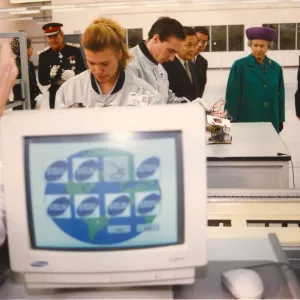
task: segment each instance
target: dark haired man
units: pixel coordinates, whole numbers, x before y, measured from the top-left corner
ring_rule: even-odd
[[[195,73],[195,64],[193,63],[197,46],[198,45],[196,33],[192,27],[185,27],[186,34],[186,38],[181,47],[178,53],[175,57],[174,61],[170,61],[163,64],[163,66],[167,72],[170,85],[170,89],[174,92],[177,97],[185,97],[189,100],[192,101],[199,96],[198,91],[197,81]]]
[[[207,28],[199,26],[195,27],[194,27],[198,40],[198,46],[196,50],[195,64],[196,66],[196,75],[198,83],[198,85],[199,97],[202,98],[207,80],[207,72],[208,64],[207,60],[199,53],[202,53],[205,49],[209,40],[209,33],[207,29]]]
[[[169,88],[168,76],[165,70],[161,64],[168,61],[173,61],[176,53],[180,52],[181,45],[186,36],[184,28],[177,20],[167,17],[161,17],[153,24],[149,32],[147,41],[142,41],[135,47],[131,51],[133,58],[128,66],[128,70],[131,70],[135,75],[144,80],[149,84],[163,96],[165,103],[175,103],[190,102],[185,98],[178,98]]]

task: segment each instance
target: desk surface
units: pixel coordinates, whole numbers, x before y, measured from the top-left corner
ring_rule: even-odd
[[[273,127],[271,123],[232,123],[231,126],[232,144],[213,144],[207,145],[207,160],[210,161],[263,161],[269,160],[272,161],[282,161],[284,160],[289,161],[291,158],[288,150],[283,143],[280,137]],[[287,154],[287,156],[278,156],[277,153]]]
[[[94,289],[94,290],[44,290],[43,291],[35,290],[28,291],[25,287],[23,281],[23,277],[19,275],[13,275],[0,289],[0,299],[76,299],[173,299],[172,287],[154,287],[133,289],[101,290]],[[279,262],[280,258],[275,247],[269,236],[264,238],[238,239],[208,239],[208,260],[209,260],[207,276],[202,276],[202,280],[209,280],[210,274],[214,274],[213,278],[218,284],[220,276],[216,274],[214,266],[225,263],[228,269],[231,261],[239,262],[239,264],[253,264],[253,261],[270,261]],[[185,286],[185,291],[192,292],[195,288],[193,284],[192,286]],[[279,244],[279,250],[281,249]]]

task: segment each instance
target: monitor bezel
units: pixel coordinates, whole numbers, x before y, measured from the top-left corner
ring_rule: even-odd
[[[38,274],[58,273],[97,273],[100,269],[103,274],[110,272],[135,272],[151,270],[170,270],[204,265],[207,261],[206,247],[207,227],[206,194],[207,187],[206,170],[205,121],[205,114],[199,105],[155,105],[141,108],[123,107],[84,109],[74,109],[15,112],[0,119],[2,140],[1,144],[6,204],[6,214],[11,267],[13,271]],[[183,244],[164,247],[159,247],[124,251],[74,252],[42,250],[31,250],[26,207],[26,194],[24,177],[23,136],[83,134],[90,133],[136,131],[147,131],[181,130],[182,134],[182,151],[184,175],[184,197],[185,201],[184,220],[184,233],[185,239]]]

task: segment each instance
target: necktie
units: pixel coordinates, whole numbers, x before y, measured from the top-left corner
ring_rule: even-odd
[[[187,61],[184,62],[184,67],[191,82],[192,83],[193,83],[192,76],[189,66]]]

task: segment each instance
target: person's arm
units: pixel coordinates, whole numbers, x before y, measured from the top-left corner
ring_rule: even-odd
[[[15,63],[15,60],[11,51],[10,46],[6,43],[0,43],[0,116],[4,115],[5,106],[9,97],[10,93],[15,82],[16,78],[18,74],[18,69]]]
[[[0,246],[5,242],[6,236],[6,232],[7,232],[6,228],[5,211],[5,201],[4,196],[3,187],[4,186],[0,185]]]
[[[280,72],[279,87],[278,95],[279,97],[279,122],[281,123],[285,122],[285,92],[284,81],[282,68],[280,68]]]
[[[235,62],[232,66],[230,72],[227,84],[226,93],[226,99],[225,110],[227,110],[229,115],[232,117],[232,121],[234,122],[238,122],[239,120],[239,111],[241,103],[242,85],[242,76],[240,68],[240,66]]]
[[[207,76],[208,62],[209,61],[205,60],[204,69],[204,74],[203,79],[204,77],[203,84],[203,89],[201,97],[202,97],[205,89],[205,87],[207,83]]]
[[[64,90],[63,86],[62,85],[58,90],[55,97],[55,109],[60,109],[65,108]]]
[[[53,66],[50,70],[50,68],[47,57],[45,57],[45,52],[44,52],[39,55],[38,68],[38,75],[39,83],[44,86],[50,85],[52,80],[55,78],[55,79],[59,79],[61,77],[56,74],[55,76],[51,77],[50,74],[53,68],[54,69],[55,69],[57,73],[58,69],[58,66]],[[53,75],[55,73],[54,71]]]
[[[300,120],[300,66],[299,64],[297,78],[298,82],[298,86],[297,90],[295,94],[295,105],[296,115],[299,120]]]
[[[32,62],[30,61],[29,60],[30,72],[30,80],[31,90],[33,91],[33,95],[30,96],[34,99],[39,95],[42,94],[42,93],[37,83],[35,71],[35,68]]]
[[[86,66],[84,62],[84,60],[82,56],[80,48],[78,48],[78,52],[76,56],[76,64],[75,73],[76,75],[86,70]]]
[[[15,62],[10,46],[6,43],[0,43],[0,116],[4,115],[5,106],[10,93],[15,82],[16,78],[18,74],[18,69]],[[6,233],[5,212],[5,203],[2,183],[0,183],[0,245],[2,245],[6,238]]]

